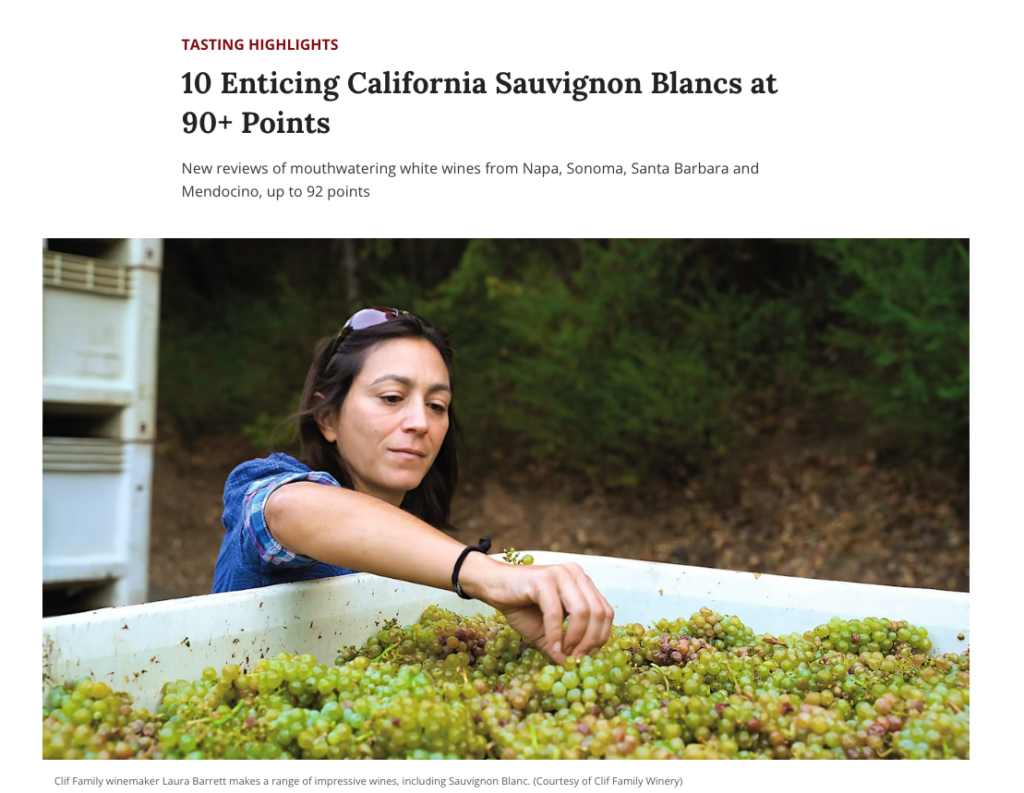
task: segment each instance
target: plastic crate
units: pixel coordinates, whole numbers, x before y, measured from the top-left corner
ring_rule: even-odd
[[[153,440],[155,427],[156,345],[158,321],[161,247],[159,240],[135,239],[110,242],[106,252],[109,260],[43,250],[43,405],[64,405],[64,412],[73,412],[74,406],[116,409],[118,423],[109,430],[117,438],[136,440]]]
[[[43,620],[44,680],[54,684],[88,675],[132,695],[142,706],[155,707],[162,682],[198,678],[204,667],[235,663],[248,670],[257,659],[284,652],[311,653],[329,665],[342,645],[361,644],[387,619],[396,617],[403,626],[417,621],[425,608],[433,604],[463,614],[491,611],[478,601],[467,601],[447,592],[362,573],[329,579],[169,601]],[[969,643],[969,598],[967,594],[782,577],[599,557],[533,552],[537,564],[579,563],[616,609],[616,624],[691,615],[702,606],[738,616],[756,632],[782,633],[809,630],[835,616],[852,619],[872,616],[907,620],[928,630],[935,652],[963,651]]]
[[[113,439],[43,437],[43,583],[48,586],[108,582],[104,598],[114,603],[139,603],[146,599],[148,537],[141,535],[140,529],[148,532],[149,493],[152,467],[152,447]]]

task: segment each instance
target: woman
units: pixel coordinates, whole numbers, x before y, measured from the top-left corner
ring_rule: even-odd
[[[479,552],[490,546],[468,548],[439,529],[450,528],[449,511],[457,477],[451,383],[452,351],[444,335],[414,315],[385,307],[359,310],[335,337],[320,343],[305,384],[298,416],[302,455],[309,466],[283,453],[244,463],[231,472],[225,487],[223,519],[225,534],[215,572],[214,593],[345,574],[358,570],[457,592],[463,597],[476,598],[501,611],[515,630],[560,663],[569,655],[579,658],[600,648],[609,637],[614,611],[579,565],[508,565]],[[563,635],[563,619],[570,616]]]

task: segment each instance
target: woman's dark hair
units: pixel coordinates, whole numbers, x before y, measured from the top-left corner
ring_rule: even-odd
[[[329,473],[344,487],[354,490],[354,483],[336,446],[324,437],[315,418],[324,411],[339,411],[354,380],[362,370],[367,352],[378,343],[395,338],[424,339],[432,343],[441,355],[451,380],[452,374],[452,350],[444,333],[412,314],[402,314],[381,324],[349,333],[336,345],[337,336],[320,340],[304,386],[299,409],[293,418],[297,421],[303,461],[313,469]],[[436,528],[452,529],[449,519],[451,503],[457,481],[458,471],[456,449],[458,430],[454,411],[449,407],[449,427],[436,459],[418,486],[405,494],[401,508]]]

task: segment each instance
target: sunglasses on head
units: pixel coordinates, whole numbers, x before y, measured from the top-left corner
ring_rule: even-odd
[[[401,315],[410,316],[409,312],[387,307],[362,308],[348,319],[333,341],[328,355],[325,360],[330,361],[336,353],[344,339],[353,331],[362,330],[382,324]]]

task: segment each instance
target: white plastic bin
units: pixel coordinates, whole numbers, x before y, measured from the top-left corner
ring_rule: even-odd
[[[200,677],[203,667],[237,663],[247,670],[257,659],[284,651],[313,653],[320,662],[331,663],[343,645],[363,643],[388,618],[397,617],[402,626],[416,622],[426,607],[434,604],[466,615],[489,610],[480,602],[459,599],[456,594],[364,574],[86,613],[43,620],[44,680],[53,685],[88,674],[132,695],[141,706],[155,707],[162,682]],[[969,643],[969,594],[801,579],[579,555],[533,552],[537,565],[578,561],[617,610],[616,624],[690,615],[702,606],[738,616],[756,632],[782,633],[809,630],[835,616],[844,618],[883,617],[906,620],[928,629],[935,652],[962,651]]]
[[[43,249],[43,583],[45,588],[84,592],[82,605],[101,606],[141,603],[147,598],[149,511],[155,428],[156,354],[162,241],[135,238],[115,240],[66,240],[59,243],[64,250]]]
[[[108,596],[116,603],[138,603],[145,599],[145,577],[148,540],[141,532],[147,531],[152,458],[152,447],[113,439],[43,437],[43,583],[47,585],[110,581],[122,590]]]
[[[103,259],[47,250],[43,250],[43,403],[53,405],[110,407],[121,409],[119,425],[112,434],[123,439],[152,441],[154,434],[157,329],[159,318],[159,295],[162,242],[153,238],[85,242],[103,245]]]

